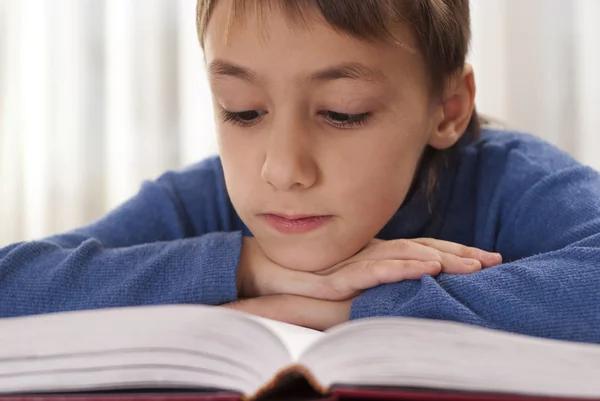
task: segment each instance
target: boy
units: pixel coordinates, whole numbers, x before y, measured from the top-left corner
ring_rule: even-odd
[[[0,251],[0,314],[7,316],[109,306],[187,302],[226,306],[323,330],[346,320],[372,316],[411,316],[451,320],[553,338],[600,342],[600,182],[599,175],[547,144],[525,135],[480,130],[474,107],[475,86],[472,68],[464,63],[470,37],[468,1],[418,0],[275,1],[199,0],[198,7],[199,34],[205,53],[217,122],[220,156],[144,184],[137,196],[95,224],[44,240],[8,246]]]

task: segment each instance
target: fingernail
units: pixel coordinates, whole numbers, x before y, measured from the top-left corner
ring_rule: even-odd
[[[463,263],[468,266],[471,266],[475,264],[475,260],[473,259],[465,258],[461,258]]]
[[[480,251],[480,255],[483,260],[490,262],[499,262],[501,259],[501,255],[498,253],[494,253],[482,251]]]
[[[440,262],[436,261],[428,261],[423,263],[428,267],[434,268],[438,268],[441,267]]]

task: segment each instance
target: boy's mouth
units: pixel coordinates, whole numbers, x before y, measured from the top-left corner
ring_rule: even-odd
[[[275,213],[267,213],[260,215],[271,227],[281,233],[288,234],[297,234],[304,233],[315,230],[319,228],[331,220],[333,216],[327,215],[310,215],[300,214],[290,215]]]

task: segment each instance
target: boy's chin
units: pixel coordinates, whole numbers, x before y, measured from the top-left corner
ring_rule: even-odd
[[[286,249],[282,247],[262,247],[264,252],[271,260],[279,265],[292,270],[302,271],[315,273],[322,272],[350,258],[356,251],[349,250],[345,252],[333,249],[325,244],[318,246],[303,247],[295,246],[291,249]]]

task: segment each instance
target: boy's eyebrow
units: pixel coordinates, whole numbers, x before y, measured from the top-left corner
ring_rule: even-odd
[[[307,79],[309,82],[320,81],[331,81],[339,79],[347,79],[360,80],[370,82],[388,82],[388,78],[379,70],[375,70],[356,62],[348,62],[324,68],[311,74]],[[258,79],[256,73],[245,67],[240,66],[220,59],[216,59],[209,64],[208,71],[210,76],[226,76],[238,78],[251,83],[255,83]]]
[[[349,63],[344,63],[325,68],[310,75],[309,80],[311,81],[330,81],[338,79],[347,79],[360,80],[370,82],[376,81],[377,82],[388,82],[388,78],[379,70],[375,70],[356,62],[347,62]]]
[[[239,66],[223,60],[215,59],[209,64],[208,71],[209,75],[214,76],[226,76],[238,78],[252,83],[256,81],[256,74],[250,70],[244,67]]]

